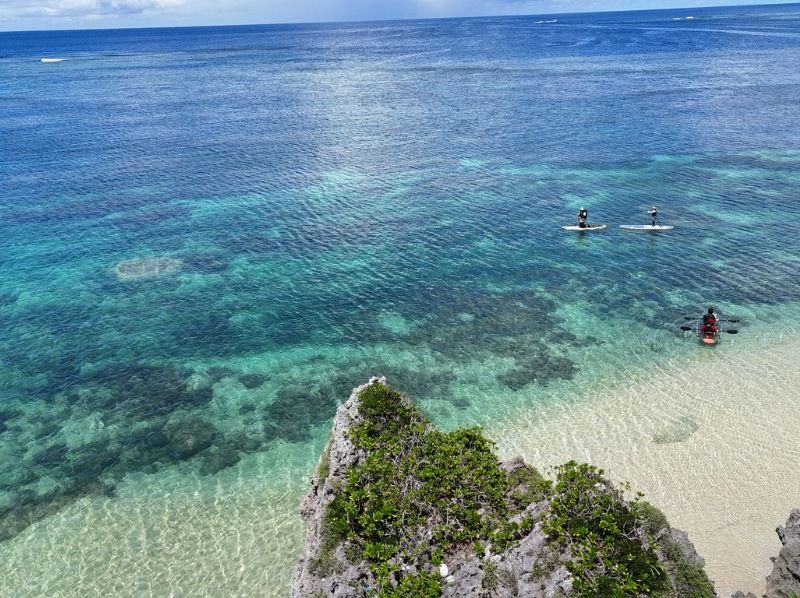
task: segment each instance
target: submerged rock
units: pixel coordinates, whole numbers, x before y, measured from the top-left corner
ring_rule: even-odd
[[[307,539],[292,581],[291,596],[441,596],[454,597],[520,596],[545,598],[576,595],[608,595],[628,584],[633,587],[619,596],[657,595],[663,598],[715,598],[714,590],[703,569],[703,562],[684,533],[670,527],[664,515],[643,500],[628,500],[595,468],[570,462],[560,468],[557,486],[519,459],[500,464],[491,451],[492,443],[477,429],[438,432],[409,400],[385,386],[384,378],[374,378],[356,389],[336,413],[330,438],[300,509],[307,526]],[[597,550],[599,562],[585,558]],[[598,536],[603,538],[597,545],[588,545]]]
[[[699,425],[693,418],[686,416],[682,416],[662,431],[653,436],[653,442],[657,444],[666,444],[682,442],[686,440],[699,430]]]
[[[172,276],[178,273],[183,268],[183,263],[181,260],[164,256],[159,257],[143,257],[120,261],[113,267],[113,271],[118,280],[122,282],[134,282]]]
[[[168,439],[170,448],[177,459],[187,459],[199,453],[209,447],[216,438],[216,429],[211,423],[198,419],[189,419],[171,422],[164,428],[164,435]]]

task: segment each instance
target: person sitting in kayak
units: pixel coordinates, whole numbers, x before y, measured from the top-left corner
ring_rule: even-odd
[[[652,226],[656,227],[657,211],[657,210],[655,206],[653,206],[650,211],[649,213],[652,220]]]
[[[587,227],[588,211],[585,207],[581,207],[578,214],[577,219],[578,225],[581,229]]]
[[[716,327],[718,320],[713,308],[714,307],[709,307],[707,313],[703,315],[702,319],[704,324],[709,324]]]
[[[718,331],[718,325],[717,327],[718,320],[714,311],[710,306],[706,314],[703,315],[702,322],[699,327],[700,332],[704,337],[710,338],[716,335]]]

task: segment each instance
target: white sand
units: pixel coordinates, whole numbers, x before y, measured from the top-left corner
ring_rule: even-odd
[[[777,345],[765,346],[762,339],[740,335],[735,341],[712,348],[701,347],[689,358],[666,360],[656,364],[651,371],[632,370],[627,382],[608,388],[598,388],[574,399],[527,409],[487,430],[489,436],[497,440],[503,457],[519,455],[543,470],[571,459],[587,461],[604,468],[614,480],[627,480],[664,511],[674,526],[687,530],[699,553],[706,559],[708,572],[722,597],[739,590],[763,593],[765,576],[771,571],[770,559],[781,548],[774,530],[800,502],[800,342],[783,338]]]
[[[245,477],[194,478],[178,474],[170,480],[152,478],[152,485],[143,480],[130,486],[130,491],[114,499],[86,498],[79,500],[0,545],[0,594],[3,598],[103,596],[284,597],[303,541],[304,528],[298,514],[300,495],[306,488],[285,475],[259,476],[250,473]]]

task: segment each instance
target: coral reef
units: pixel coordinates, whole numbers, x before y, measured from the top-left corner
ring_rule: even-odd
[[[172,276],[178,273],[183,268],[183,263],[181,260],[164,256],[159,257],[143,257],[124,260],[117,263],[112,270],[119,281],[124,282],[134,282]]]

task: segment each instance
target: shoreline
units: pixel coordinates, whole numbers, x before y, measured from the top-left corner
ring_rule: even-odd
[[[604,468],[614,480],[630,482],[633,490],[644,492],[647,499],[663,510],[673,525],[688,532],[721,596],[726,596],[738,590],[762,593],[771,565],[770,559],[781,549],[774,530],[800,502],[800,477],[795,466],[800,457],[795,423],[800,372],[794,364],[800,353],[800,341],[783,338],[775,345],[765,345],[755,333],[733,345],[654,363],[650,369],[634,371],[630,378],[602,390],[594,390],[556,404],[543,404],[520,410],[515,416],[487,427],[488,436],[496,439],[501,457],[519,456],[544,471],[573,458]]]
[[[537,388],[541,401],[503,409],[501,418],[484,422],[486,435],[496,440],[500,459],[520,456],[547,475],[552,467],[574,458],[604,468],[614,481],[627,481],[664,512],[674,526],[687,531],[723,597],[737,590],[760,592],[780,545],[773,531],[800,502],[800,480],[795,465],[800,456],[792,423],[800,377],[793,363],[800,354],[800,343],[789,329],[772,345],[766,345],[772,329],[748,316],[753,325],[730,342],[633,364],[617,363],[612,375],[585,380],[597,391],[581,393],[572,382]],[[176,585],[235,593],[237,587],[260,588],[267,578],[266,595],[284,595],[304,536],[298,503],[309,482],[304,472],[314,468],[329,428],[320,425],[311,444],[279,444],[271,451],[249,455],[237,466],[210,478],[197,478],[191,470],[180,466],[153,476],[133,475],[114,498],[81,499],[0,546],[3,563],[0,572],[15,587],[37,588],[49,593],[77,588],[108,593],[121,585],[175,590]],[[798,306],[788,304],[758,315],[790,322]],[[60,555],[47,570],[31,563],[34,554]],[[600,349],[592,358],[602,359],[606,350]]]

